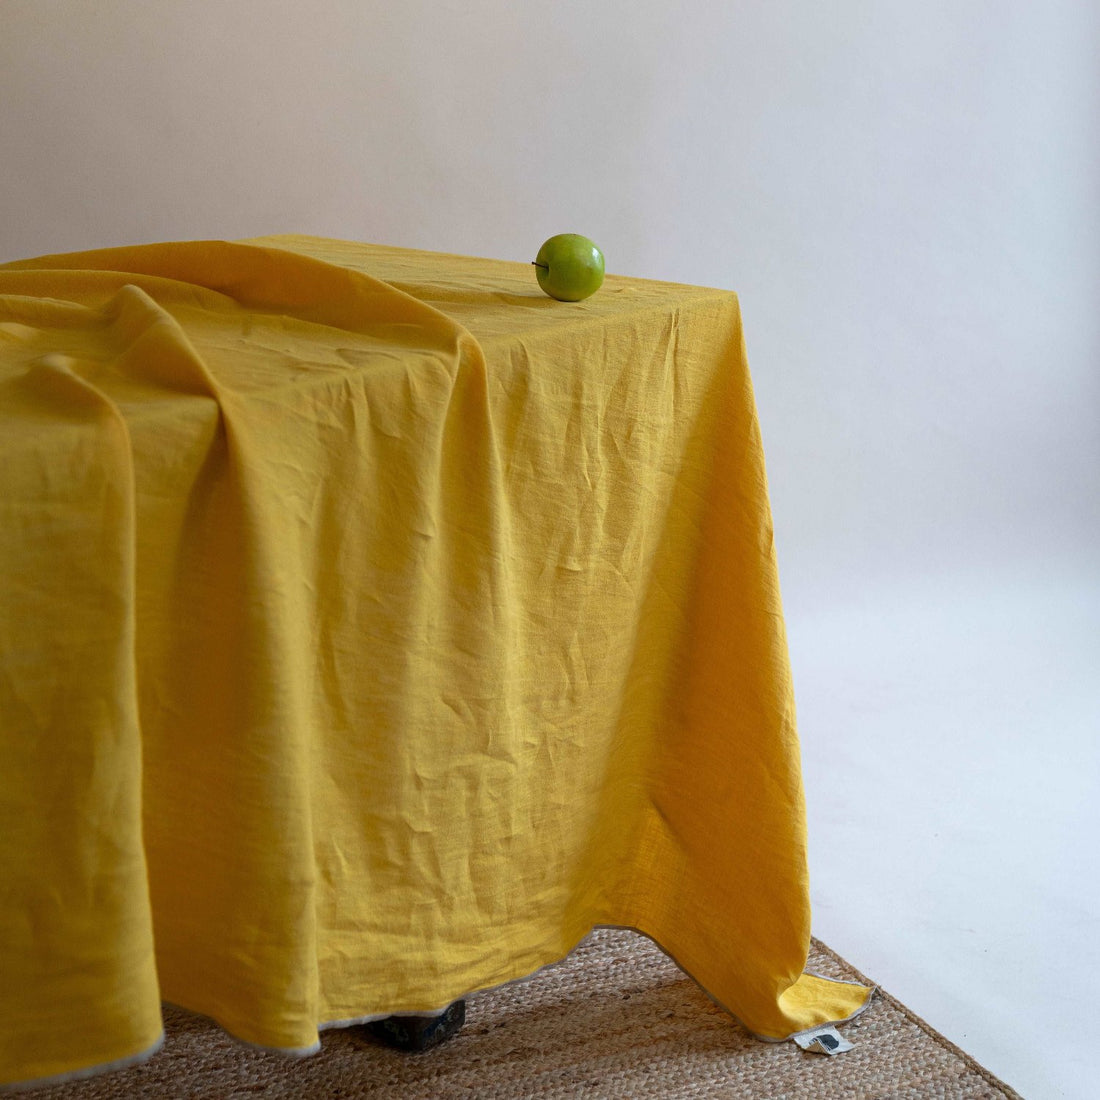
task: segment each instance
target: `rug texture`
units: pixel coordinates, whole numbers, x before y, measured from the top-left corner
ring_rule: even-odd
[[[117,1100],[129,1097],[193,1100],[269,1097],[392,1100],[576,1100],[580,1098],[685,1098],[929,1100],[998,1100],[1019,1095],[881,989],[863,1015],[840,1028],[855,1049],[834,1057],[804,1052],[791,1042],[765,1043],[751,1037],[648,939],[631,931],[598,929],[565,960],[525,981],[470,996],[466,1025],[456,1038],[430,1053],[406,1056],[375,1045],[360,1028],[323,1031],[321,1053],[299,1060],[247,1047],[229,1037],[211,1020],[165,1006],[166,1044],[150,1061],[114,1073],[22,1094],[45,1100]],[[820,942],[814,941],[808,968],[829,977],[874,984]]]

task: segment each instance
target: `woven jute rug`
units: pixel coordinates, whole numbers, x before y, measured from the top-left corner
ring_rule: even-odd
[[[40,1100],[117,1100],[133,1096],[168,1100],[229,1100],[261,1096],[353,1100],[478,1100],[644,1098],[724,1098],[814,1100],[865,1098],[998,1100],[1018,1095],[881,989],[863,1014],[840,1028],[855,1049],[833,1057],[801,1051],[794,1043],[760,1043],[718,1007],[646,937],[624,930],[598,929],[565,960],[527,980],[469,997],[466,1027],[452,1040],[428,1054],[404,1055],[375,1045],[357,1028],[323,1031],[321,1053],[300,1060],[256,1050],[233,1040],[209,1020],[166,1006],[166,1044],[150,1061],[113,1073],[29,1093]],[[807,969],[831,977],[874,984],[816,940]]]

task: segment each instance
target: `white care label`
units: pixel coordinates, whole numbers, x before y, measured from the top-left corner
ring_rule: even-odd
[[[830,1055],[837,1055],[853,1048],[853,1044],[845,1039],[833,1025],[824,1025],[792,1036],[793,1040],[805,1051]]]

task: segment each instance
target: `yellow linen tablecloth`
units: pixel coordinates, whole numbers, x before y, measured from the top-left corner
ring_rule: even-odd
[[[859,1011],[870,991],[804,974],[810,928],[799,752],[761,445],[734,294],[610,276],[596,297],[569,306],[542,296],[527,265],[301,237],[192,242],[106,250],[0,264],[0,1082],[36,1080],[143,1056],[160,1041],[162,998],[210,1016],[243,1041],[303,1052],[317,1048],[319,1027],[403,1011],[429,1010],[560,959],[596,924],[630,926],[650,935],[753,1033],[772,1039]]]

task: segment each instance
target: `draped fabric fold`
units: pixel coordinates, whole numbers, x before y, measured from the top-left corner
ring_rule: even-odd
[[[802,974],[810,936],[801,777],[763,460],[734,295],[612,277],[593,300],[566,308],[539,295],[523,265],[283,236],[243,243],[182,241],[0,264],[0,753],[0,1083],[45,1078],[138,1055],[158,1042],[161,998],[206,1014],[249,1042],[296,1051],[316,1049],[320,1027],[394,1012],[428,1010],[561,959],[595,924],[624,924],[651,935],[753,1032],[772,1039],[859,1011],[869,991]]]

